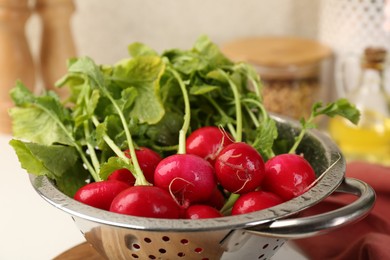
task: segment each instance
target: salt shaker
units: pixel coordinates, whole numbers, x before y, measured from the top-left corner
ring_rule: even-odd
[[[36,5],[36,9],[42,21],[42,38],[40,50],[40,69],[44,86],[47,89],[56,91],[61,97],[67,95],[67,91],[64,89],[55,88],[54,85],[56,81],[64,75],[65,75],[67,68],[66,64],[68,59],[74,57],[76,54],[76,50],[71,27],[71,19],[72,15],[75,10],[75,6],[72,0],[37,0]]]
[[[35,81],[35,72],[33,60],[25,32],[26,23],[31,13],[28,0],[0,0],[0,91],[0,132],[7,134],[11,132],[11,121],[7,110],[13,106],[9,92],[15,85],[16,80],[21,80],[26,86],[32,90],[34,89]]]

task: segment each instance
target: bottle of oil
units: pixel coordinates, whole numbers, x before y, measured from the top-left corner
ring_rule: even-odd
[[[329,121],[329,132],[339,146],[347,160],[360,160],[387,165],[390,165],[390,111],[389,94],[385,92],[384,83],[384,71],[387,52],[381,48],[366,48],[364,54],[361,65],[362,71],[358,86],[346,96],[350,102],[354,103],[361,112],[361,117],[358,125],[354,125],[344,119],[336,117]]]

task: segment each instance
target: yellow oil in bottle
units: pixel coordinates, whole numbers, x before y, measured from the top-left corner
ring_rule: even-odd
[[[333,139],[337,143],[347,160],[360,160],[387,165],[390,165],[390,119],[375,111],[369,110],[361,111],[361,119],[358,125],[353,124],[341,117],[335,117],[329,121],[329,131]]]

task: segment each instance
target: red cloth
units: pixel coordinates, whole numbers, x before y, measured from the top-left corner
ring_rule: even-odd
[[[317,260],[369,260],[383,260],[390,259],[390,167],[387,167],[359,162],[354,162],[347,165],[347,169],[346,176],[362,180],[371,185],[374,189],[377,195],[376,202],[373,209],[367,217],[358,222],[333,230],[326,234],[293,241],[303,252],[309,259]],[[316,214],[334,209],[351,202],[352,195],[333,195],[316,206],[305,211],[304,215],[311,215]]]

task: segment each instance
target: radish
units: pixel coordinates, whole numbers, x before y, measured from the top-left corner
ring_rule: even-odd
[[[177,219],[180,217],[181,209],[168,192],[156,186],[140,186],[133,186],[119,193],[112,202],[109,210],[112,212],[129,215],[143,217],[158,218]]]
[[[121,181],[129,185],[130,186],[134,186],[135,180],[135,178],[131,172],[127,169],[118,169],[113,172],[108,176],[107,180],[114,180]]]
[[[131,186],[123,182],[115,180],[105,180],[107,181],[102,181],[90,183],[85,185],[79,189],[77,191],[74,196],[74,199],[90,206],[106,210],[109,210],[112,200],[121,192]]]
[[[154,177],[155,185],[171,192],[177,199],[181,205],[186,206],[195,202],[203,202],[210,198],[216,188],[217,183],[216,180],[214,170],[210,163],[204,159],[198,156],[189,154],[175,154],[165,158],[157,165]]]
[[[223,215],[216,209],[210,206],[206,205],[196,204],[197,205],[192,205],[187,208],[185,212],[184,217],[186,219],[199,219],[212,218],[223,217]]]
[[[284,201],[278,196],[270,192],[260,191],[254,191],[242,195],[237,199],[232,208],[231,215],[236,215],[248,213],[261,210],[281,204]]]
[[[265,165],[265,177],[262,184],[262,189],[268,191],[272,192],[280,196],[285,201],[289,200],[304,193],[316,179],[315,173],[309,162],[301,156],[294,154],[280,154],[267,161]]]
[[[215,208],[219,210],[224,206],[226,200],[224,195],[217,187],[212,194],[209,199],[207,199],[204,203]]]
[[[233,143],[233,138],[230,134],[219,128],[214,126],[208,126],[197,129],[188,136],[186,142],[186,152],[190,154],[194,154],[199,156],[209,161],[213,165],[216,157],[223,148],[227,145]]]
[[[219,183],[227,190],[232,193],[241,194],[252,191],[259,187],[264,176],[265,175],[264,162],[258,151],[251,146],[243,142],[236,142],[238,143],[233,143],[225,147],[220,153],[215,162],[215,170]]]
[[[154,183],[154,171],[157,165],[162,159],[160,155],[156,152],[148,148],[144,147],[139,147],[135,152],[139,165],[147,181],[152,184]],[[135,178],[133,174],[129,170],[125,169],[118,169],[109,175],[108,179],[112,180],[113,179],[123,181],[127,183],[132,186],[133,186],[135,182]],[[124,151],[127,158],[131,159],[129,150]]]

